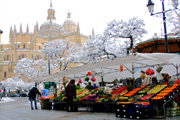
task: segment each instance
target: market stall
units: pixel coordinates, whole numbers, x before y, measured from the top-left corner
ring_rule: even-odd
[[[149,114],[151,109],[155,109],[152,106],[158,101],[167,100],[160,106],[164,109],[161,112],[162,115],[164,115],[166,110],[166,104],[174,98],[178,93],[178,84],[174,84],[170,86],[168,85],[155,85],[151,86],[151,84],[146,84],[148,85],[141,86],[130,91],[127,91],[127,86],[116,86],[115,85],[116,89],[108,88],[104,86],[97,89],[93,91],[89,91],[82,89],[82,91],[77,93],[77,99],[74,100],[75,104],[74,107],[78,109],[75,110],[79,111],[83,110],[85,111],[116,112],[116,117],[135,118],[148,118],[154,115],[153,114]],[[112,60],[105,61],[97,63],[88,64],[64,71],[50,75],[35,79],[32,81],[55,81],[66,77],[67,80],[72,79],[72,78],[78,81],[80,77],[83,83],[84,82],[88,72],[91,72],[92,75],[88,76],[92,81],[94,77],[96,80],[91,82],[96,83],[104,81],[112,81],[118,78],[125,78],[129,77],[133,79],[133,81],[140,76],[140,69],[145,71],[149,68],[156,70],[158,64],[159,65],[163,66],[162,73],[167,73],[171,76],[174,76],[173,80],[177,80],[180,69],[180,55],[172,54],[164,54],[158,53],[148,54],[144,54],[136,53],[138,54],[133,54],[129,56]],[[50,108],[56,109],[65,110],[66,103],[61,90],[57,95],[57,99],[53,96],[49,97],[49,99],[46,98],[41,101],[46,101]],[[167,92],[166,88],[167,89],[172,89],[173,92]],[[161,91],[166,90],[163,92]],[[164,95],[164,97],[161,96]]]

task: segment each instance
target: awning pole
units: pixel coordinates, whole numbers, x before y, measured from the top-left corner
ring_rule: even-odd
[[[135,79],[134,74],[134,64],[132,62],[132,68],[133,80],[133,90],[135,86],[134,83],[135,83],[134,80]]]

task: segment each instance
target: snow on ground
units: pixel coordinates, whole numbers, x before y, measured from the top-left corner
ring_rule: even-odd
[[[2,100],[1,98],[0,103],[2,103],[14,101],[12,98],[6,97],[2,97]]]

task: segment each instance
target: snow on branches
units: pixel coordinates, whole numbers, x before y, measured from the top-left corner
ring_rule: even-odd
[[[42,57],[43,55],[46,59],[50,60],[50,61],[54,66],[61,71],[66,69],[68,66],[68,64],[74,61],[77,54],[75,54],[79,51],[79,47],[78,44],[71,42],[68,41],[70,40],[61,39],[57,39],[59,40],[55,40],[47,42],[47,43],[43,49],[42,47]]]
[[[41,59],[34,62],[32,62],[34,61],[27,58],[24,58],[20,60],[19,61],[15,68],[14,73],[19,79],[23,79],[23,77],[25,77],[29,79],[31,79],[42,76],[48,73],[48,66],[47,61],[45,61]]]
[[[87,43],[84,44],[82,49],[83,59],[88,61],[89,62],[94,62],[107,59],[112,59],[124,56],[130,53],[128,52],[133,48],[135,43],[139,41],[141,41],[141,36],[142,38],[144,33],[145,34],[148,32],[142,27],[145,26],[145,25],[143,20],[136,18],[138,17],[134,17],[130,19],[127,22],[122,20],[120,21],[115,20],[111,21],[107,24],[107,28],[104,31],[103,35],[99,34],[95,36],[89,36]]]
[[[134,18],[129,19],[127,22],[122,20],[120,21],[115,20],[111,21],[106,25],[108,25],[106,29],[105,30],[105,35],[106,33],[108,37],[109,35],[109,38],[117,39],[122,38],[127,38],[129,39],[125,39],[125,44],[127,47],[127,51],[129,55],[129,51],[133,48],[135,43],[141,41],[141,38],[144,36],[142,35],[147,33],[147,31],[142,27],[145,26],[144,21],[145,20],[139,19],[136,17],[132,17]]]

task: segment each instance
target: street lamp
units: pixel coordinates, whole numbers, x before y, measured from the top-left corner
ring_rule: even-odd
[[[50,75],[50,59],[48,59],[48,72]]]
[[[151,14],[151,15],[160,14],[162,13],[163,15],[163,19],[164,29],[165,43],[166,53],[168,53],[169,52],[168,47],[167,31],[166,28],[166,18],[165,13],[169,11],[173,11],[170,9],[171,10],[166,10],[165,12],[164,1],[166,0],[160,0],[162,3],[162,12],[154,13],[153,14],[154,10],[154,3],[150,0],[149,0],[147,5],[148,9]],[[172,1],[173,6],[176,10],[178,5],[179,0],[172,0]]]

